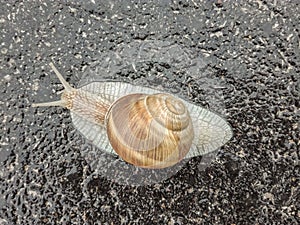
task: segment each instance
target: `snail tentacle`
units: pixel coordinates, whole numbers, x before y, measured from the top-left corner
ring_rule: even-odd
[[[55,106],[66,107],[66,102],[63,100],[57,100],[59,101],[48,102],[34,103],[33,102],[32,107],[42,107]]]
[[[72,91],[75,88],[71,87],[71,86],[64,78],[62,75],[56,68],[52,62],[50,62],[49,65],[55,73],[58,78],[64,87],[65,91],[68,92]]]
[[[69,93],[73,92],[75,89],[66,81],[62,75],[56,68],[52,62],[50,62],[49,65],[55,73],[58,78],[64,87],[64,89],[62,95],[62,96],[66,95],[65,96]],[[54,106],[67,107],[68,109],[69,101],[66,99],[63,98],[60,100],[49,102],[34,103],[33,102],[32,107],[43,107]]]

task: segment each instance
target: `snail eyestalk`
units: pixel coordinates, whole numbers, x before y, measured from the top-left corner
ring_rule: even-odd
[[[72,91],[73,89],[69,84],[63,77],[62,75],[56,68],[52,62],[50,62],[49,65],[55,73],[58,78],[64,87],[67,92]]]
[[[52,62],[50,62],[49,65],[52,69],[64,87],[63,93],[70,93],[75,90],[72,88],[68,82],[64,79],[62,75],[56,68]],[[50,102],[34,103],[33,102],[32,107],[41,107],[56,106],[67,107],[67,102],[65,99],[61,99],[61,100]]]

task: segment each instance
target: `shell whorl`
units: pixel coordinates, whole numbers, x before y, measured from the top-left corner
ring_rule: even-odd
[[[121,158],[130,163],[140,167],[151,168],[162,168],[172,166],[184,158],[191,146],[194,135],[193,127],[190,116],[183,103],[179,100],[168,94],[156,94],[152,95],[138,94],[132,94],[120,98],[112,105],[106,117],[107,134],[112,146]]]
[[[181,130],[187,127],[191,121],[186,108],[182,101],[179,100],[170,95],[166,94],[156,94],[154,95],[150,95],[145,98],[145,104],[144,104],[151,115],[157,119],[157,122],[165,126],[169,129],[174,130]],[[156,107],[151,107],[151,106],[155,106]]]

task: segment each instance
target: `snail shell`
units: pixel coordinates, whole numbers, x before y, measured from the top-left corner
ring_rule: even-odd
[[[141,167],[152,168],[162,168],[174,165],[184,157],[190,149],[194,135],[192,123],[191,119],[187,110],[183,103],[179,100],[168,94],[155,94],[151,95],[141,94],[129,94],[118,99],[112,106],[108,112],[106,118],[106,124],[108,137],[113,148],[121,158],[130,163]]]
[[[76,128],[88,139],[92,141],[94,145],[107,152],[118,155],[127,162],[139,167],[156,169],[169,167],[177,163],[183,159],[206,154],[217,149],[229,141],[232,136],[231,126],[220,116],[210,111],[169,94],[160,92],[150,88],[132,85],[128,83],[120,82],[93,82],[77,89],[71,87],[57,70],[52,63],[49,64],[65,88],[60,101],[33,104],[34,107],[41,106],[61,106],[70,109],[73,123]]]

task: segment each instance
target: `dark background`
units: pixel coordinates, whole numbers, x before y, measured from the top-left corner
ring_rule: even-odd
[[[300,224],[299,161],[299,93],[300,89],[299,66],[299,1],[223,1],[174,1],[167,0],[155,1],[1,1],[0,14],[0,102],[1,106],[0,197],[0,224]],[[234,138],[219,151],[217,159],[204,171],[198,171],[198,158],[189,161],[176,175],[160,183],[148,186],[135,187],[117,184],[103,177],[90,177],[91,170],[78,150],[84,139],[72,127],[69,111],[59,108],[32,109],[30,104],[39,100],[57,99],[56,91],[63,89],[47,66],[52,58],[68,81],[76,86],[82,75],[99,53],[114,49],[122,43],[129,43],[134,40],[162,40],[181,45],[204,56],[214,74],[225,79],[227,86],[223,92],[227,119],[233,128]],[[192,85],[193,96],[198,97]],[[178,83],[183,82],[173,77]]]

